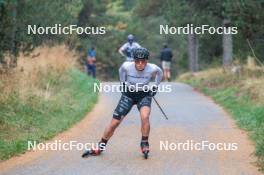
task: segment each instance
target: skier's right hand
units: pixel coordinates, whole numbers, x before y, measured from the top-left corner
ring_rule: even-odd
[[[157,94],[158,88],[158,87],[159,86],[156,85],[152,86],[152,87],[150,91],[150,96],[153,97]]]

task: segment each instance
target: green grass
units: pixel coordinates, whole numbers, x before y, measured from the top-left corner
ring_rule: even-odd
[[[27,150],[27,142],[31,140],[32,141],[42,142],[53,137],[60,132],[64,131],[83,118],[88,111],[90,111],[96,102],[98,94],[93,92],[93,83],[99,83],[78,70],[74,69],[65,74],[61,75],[52,72],[47,75],[42,75],[39,81],[39,88],[46,88],[45,83],[49,82],[51,94],[48,99],[30,92],[26,99],[21,99],[17,91],[12,92],[6,101],[0,103],[0,159],[3,160],[7,159],[14,155],[22,153]]]
[[[240,88],[238,81],[233,81],[233,84],[231,85],[228,76],[226,79],[227,81],[224,80],[223,75],[220,75],[218,79],[218,77],[209,78],[205,80],[205,79],[198,77],[187,78],[186,80],[180,80],[191,85],[207,95],[212,97],[215,101],[226,109],[233,117],[236,120],[239,127],[249,132],[250,138],[254,141],[256,150],[255,154],[258,158],[258,163],[262,171],[264,171],[264,104],[255,103],[251,98],[250,94],[246,91]]]

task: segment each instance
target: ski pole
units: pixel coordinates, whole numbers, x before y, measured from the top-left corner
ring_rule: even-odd
[[[161,111],[166,119],[168,120],[168,117],[167,116],[159,104],[155,98],[154,96],[153,98],[154,100]]]

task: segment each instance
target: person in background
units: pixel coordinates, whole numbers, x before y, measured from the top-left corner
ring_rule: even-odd
[[[134,61],[133,54],[133,50],[137,48],[138,48],[142,47],[136,42],[135,43],[135,39],[134,35],[130,34],[127,37],[127,42],[121,46],[118,52],[123,56],[126,57],[126,61]]]
[[[92,47],[88,50],[86,63],[87,69],[87,71],[88,75],[93,76],[91,77],[96,78],[96,52],[94,47]]]
[[[161,66],[163,70],[164,74],[164,80],[166,81],[170,81],[171,79],[171,71],[170,73],[171,67],[171,63],[173,55],[172,51],[168,46],[167,44],[164,44],[160,54]]]

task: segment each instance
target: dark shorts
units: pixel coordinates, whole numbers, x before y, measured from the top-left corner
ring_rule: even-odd
[[[123,117],[127,115],[131,109],[132,109],[133,105],[137,105],[138,110],[140,111],[140,109],[144,106],[152,107],[151,106],[152,97],[149,96],[149,93],[130,93],[128,94],[122,94],[122,95],[116,108],[114,111],[113,118],[119,120]]]

